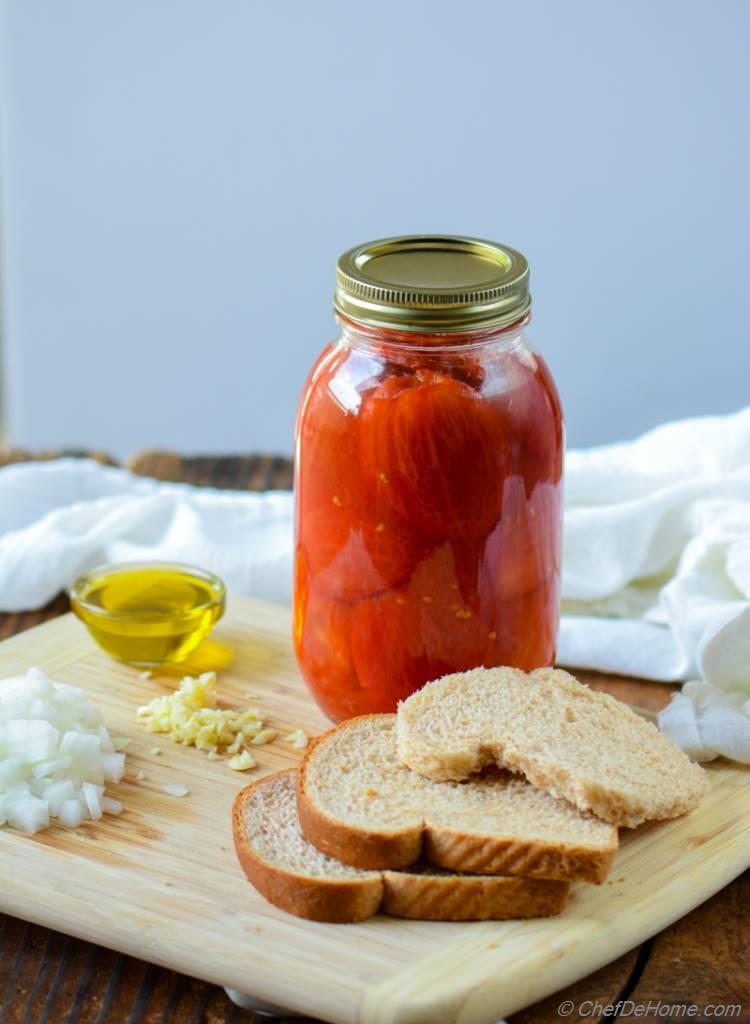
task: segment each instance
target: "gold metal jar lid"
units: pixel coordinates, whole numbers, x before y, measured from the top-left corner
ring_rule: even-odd
[[[336,310],[344,316],[363,325],[418,332],[456,332],[508,325],[523,318],[530,309],[528,262],[520,252],[495,242],[469,237],[433,235],[418,235],[382,239],[356,246],[344,253],[337,263],[337,286],[334,302]]]

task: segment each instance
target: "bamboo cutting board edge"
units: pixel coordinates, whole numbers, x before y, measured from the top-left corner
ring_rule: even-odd
[[[0,906],[10,913],[252,994],[339,1023],[398,1024],[489,1024],[603,965],[684,914],[734,878],[750,863],[750,849],[742,849],[743,822],[750,814],[750,771],[722,764],[711,769],[713,791],[695,815],[642,829],[627,838],[606,886],[577,886],[571,908],[561,918],[528,922],[435,924],[380,918],[355,926],[313,925],[271,908],[246,884],[222,831],[214,844],[214,809],[248,781],[198,753],[137,729],[132,706],[153,695],[154,685],[99,653],[75,618],[66,616],[0,643],[0,675],[8,675],[34,664],[92,691],[113,731],[134,736],[132,763],[120,796],[126,801],[126,815],[75,835],[54,830],[31,840],[0,828],[0,850],[20,857],[2,857],[3,890]],[[230,703],[248,702],[247,688],[271,716],[314,732],[329,725],[302,689],[289,644],[289,610],[234,596],[216,634],[237,648],[237,663],[220,677]],[[195,884],[179,841],[166,827],[172,818],[180,836],[194,832],[196,848],[206,852],[206,894]],[[188,805],[159,793],[155,779],[174,776],[195,787]],[[81,895],[77,871],[92,871],[108,891],[108,899],[92,904]],[[263,771],[293,764],[299,755],[276,745],[258,750]],[[159,839],[142,839],[134,861],[122,829],[156,831],[153,821],[164,825]],[[153,852],[162,848],[174,874],[160,871]],[[133,784],[132,777],[139,766],[148,772],[149,788]],[[39,874],[56,887],[51,894],[38,888]],[[144,751],[158,743],[163,756],[150,758]],[[15,858],[19,868],[15,878],[5,872]],[[186,928],[165,928],[165,923],[182,921]],[[128,895],[117,894],[118,881]]]
[[[675,821],[645,825],[625,838],[608,880],[603,887],[576,885],[569,909],[558,918],[528,922],[509,922],[502,925],[482,924],[483,931],[447,949],[427,956],[392,979],[370,988],[363,999],[364,1018],[370,1024],[414,1024],[426,1021],[474,1024],[510,1015],[606,965],[682,917],[750,867],[750,847],[746,823],[750,817],[750,768],[722,765],[710,768],[711,774],[725,779],[714,786],[707,800],[724,805],[724,812],[705,833],[709,815],[700,811]],[[674,848],[683,851],[670,878],[668,871]],[[448,1016],[428,1015],[440,1005],[452,1007]],[[507,931],[510,940],[504,945],[496,941],[498,927]]]
[[[376,917],[352,929],[300,920],[272,907],[246,882],[232,849],[230,810],[234,793],[261,773],[297,764],[301,753],[279,743],[254,751],[261,768],[250,776],[235,773],[200,753],[143,731],[136,723],[135,708],[165,689],[160,680],[144,681],[136,670],[117,664],[98,651],[79,622],[71,614],[0,643],[0,677],[17,673],[34,664],[88,691],[102,711],[113,734],[134,739],[127,751],[130,768],[123,783],[109,790],[125,802],[125,814],[73,831],[55,829],[30,837],[0,828],[0,908],[12,914],[268,1000],[342,1024],[354,1020],[364,985],[396,972],[412,950],[433,948],[462,926],[450,925],[424,932],[424,924]],[[289,609],[231,596],[227,615],[213,635],[236,648],[236,663],[221,673],[221,694],[230,705],[258,704],[282,732],[301,725],[311,734],[331,725],[304,692],[291,649]],[[156,783],[185,782],[192,790],[189,801],[163,795]],[[139,768],[146,770],[148,790],[132,781]],[[185,858],[200,850],[201,861],[197,873]],[[197,807],[187,827],[184,818],[191,803]],[[162,757],[148,755],[154,743],[162,748]],[[129,893],[125,901],[116,894],[123,889]],[[202,897],[208,887],[214,902]],[[164,913],[153,913],[158,902]],[[154,848],[161,852],[154,864]]]

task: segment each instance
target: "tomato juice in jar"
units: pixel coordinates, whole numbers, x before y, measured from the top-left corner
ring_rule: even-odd
[[[453,236],[408,236],[369,243],[347,251],[338,262],[335,305],[342,335],[322,352],[310,373],[301,400],[297,419],[294,626],[295,651],[305,680],[322,709],[335,721],[365,713],[394,711],[398,702],[433,678],[474,667],[508,665],[527,670],[553,663],[558,628],[562,508],[563,423],[558,394],[546,364],[529,346],[524,332],[529,321],[528,263],[518,251],[495,243]]]

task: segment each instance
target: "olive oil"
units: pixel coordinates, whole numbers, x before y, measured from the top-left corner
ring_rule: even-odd
[[[213,626],[223,613],[225,605],[225,587],[218,578],[202,570],[187,565],[152,563],[124,563],[101,567],[80,578],[71,591],[71,604],[76,615],[85,623],[94,639],[113,658],[140,667],[154,667],[165,663],[182,661],[207,637]]]

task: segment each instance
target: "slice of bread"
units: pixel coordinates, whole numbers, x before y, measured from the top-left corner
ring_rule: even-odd
[[[296,806],[296,769],[287,769],[266,777],[243,789],[235,798],[233,810],[233,833],[238,858],[248,878],[268,901],[289,912],[311,920],[339,923],[360,921],[380,911],[399,917],[432,920],[495,920],[549,916],[564,910],[569,886],[564,882],[494,876],[460,875],[428,868],[406,872],[360,870],[342,864],[318,851],[301,834]]]
[[[593,691],[562,670],[538,669],[529,674],[510,668],[476,669],[445,677],[428,684],[399,705],[397,730],[399,758],[414,771],[433,780],[464,780],[490,763],[523,774],[532,785],[618,826],[634,827],[646,820],[673,818],[695,807],[709,786],[706,773],[648,722],[623,703],[606,694]]]
[[[320,850],[347,864],[367,869],[404,868],[422,857],[431,863],[456,871],[601,882],[606,876],[617,849],[617,831],[612,826],[559,801],[512,774],[498,771],[465,783],[434,783],[407,769],[398,759],[395,729],[395,714],[365,716],[347,721],[311,743],[300,767],[298,778],[298,810],[304,836]]]

